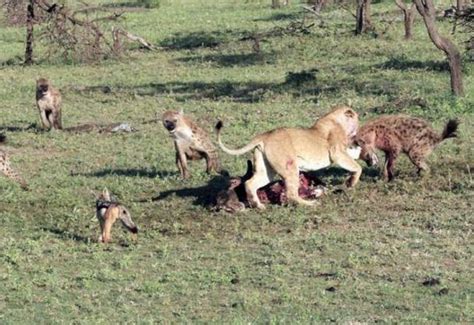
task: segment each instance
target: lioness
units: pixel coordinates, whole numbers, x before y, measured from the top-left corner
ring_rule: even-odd
[[[305,171],[318,170],[335,164],[353,173],[347,181],[347,186],[352,187],[357,183],[360,177],[362,169],[350,155],[347,149],[351,139],[356,133],[358,126],[358,114],[348,106],[338,106],[322,117],[310,128],[279,128],[258,135],[252,139],[250,143],[240,149],[233,150],[226,147],[222,142],[220,133],[223,126],[221,121],[217,122],[216,129],[219,146],[225,152],[232,155],[241,155],[255,148],[254,153],[254,174],[245,184],[248,199],[251,205],[261,209],[265,208],[257,196],[257,190],[271,182],[275,174],[281,175],[286,184],[288,201],[312,206],[316,201],[305,200],[298,195],[299,181],[299,171]]]

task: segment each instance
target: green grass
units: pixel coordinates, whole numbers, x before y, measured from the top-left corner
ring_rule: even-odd
[[[420,18],[416,23],[414,42],[403,42],[402,21],[396,21],[382,38],[352,36],[353,18],[345,11],[329,10],[323,14],[325,27],[313,27],[310,33],[270,37],[261,41],[261,53],[253,53],[253,42],[239,40],[252,33],[263,33],[302,18],[297,3],[283,10],[270,10],[270,1],[204,0],[161,1],[158,9],[131,8],[124,23],[126,28],[163,48],[154,52],[139,51],[133,43],[127,57],[91,65],[63,63],[57,58],[44,59],[42,47],[37,49],[38,66],[26,67],[19,65],[23,51],[24,29],[0,27],[0,84],[1,126],[6,128],[13,165],[27,178],[32,190],[28,192],[0,177],[0,323],[93,323],[218,322],[245,323],[372,322],[473,322],[472,240],[474,88],[472,62],[464,62],[465,98],[452,98],[449,87],[449,73],[444,67],[444,57],[428,39]],[[360,114],[363,121],[383,113],[405,113],[427,118],[439,131],[450,117],[462,120],[459,138],[445,141],[430,157],[431,175],[419,180],[411,163],[403,156],[396,165],[397,180],[389,184],[380,181],[378,169],[365,167],[363,177],[355,190],[322,198],[318,208],[270,206],[265,212],[251,210],[235,215],[211,212],[202,202],[224,183],[222,177],[205,175],[202,162],[191,163],[192,180],[183,181],[177,176],[172,142],[160,124],[144,123],[168,109],[183,109],[210,133],[218,117],[225,120],[224,141],[234,148],[247,142],[255,133],[280,126],[309,126],[333,104],[350,103]],[[48,76],[62,91],[65,127],[90,122],[129,122],[140,131],[130,134],[114,134],[42,132],[26,127],[39,122],[34,102],[35,77]],[[112,244],[97,244],[99,232],[94,209],[94,194],[106,187],[127,205],[141,231],[136,242],[116,224]],[[246,158],[221,154],[223,166],[233,175],[244,174]],[[321,174],[333,188],[342,184],[346,174],[335,168]],[[439,21],[441,33],[452,37],[461,49],[464,34],[450,35],[451,25]],[[390,11],[389,17],[398,14],[390,2],[373,5],[374,14]],[[431,277],[441,280],[439,285],[426,286],[422,283]],[[373,18],[380,30],[385,28],[378,15]],[[110,92],[99,91],[102,86],[110,87]]]

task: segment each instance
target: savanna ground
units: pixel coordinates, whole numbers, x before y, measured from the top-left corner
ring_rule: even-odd
[[[10,152],[14,166],[26,176],[32,190],[28,192],[0,177],[0,323],[60,323],[173,322],[202,321],[244,323],[251,322],[394,321],[473,322],[473,236],[473,130],[474,82],[472,61],[464,60],[466,98],[455,99],[450,95],[449,78],[444,56],[428,40],[420,18],[416,21],[414,41],[404,42],[402,21],[393,22],[383,37],[353,36],[354,20],[348,11],[329,9],[322,15],[325,25],[310,28],[310,32],[269,36],[260,41],[260,52],[256,54],[252,40],[241,40],[251,33],[271,31],[302,20],[302,13],[296,0],[288,9],[270,10],[269,1],[205,0],[162,1],[158,9],[133,8],[126,15],[125,27],[162,47],[151,53],[134,48],[126,57],[92,65],[65,63],[50,56],[47,61],[38,47],[38,64],[27,68],[19,64],[24,51],[24,28],[0,27],[0,83],[1,127],[10,139],[6,149]],[[219,117],[225,120],[224,141],[235,148],[247,142],[257,132],[280,126],[309,126],[333,104],[350,103],[360,113],[362,122],[383,113],[404,113],[426,118],[440,131],[449,117],[462,120],[458,138],[445,141],[428,159],[432,174],[419,180],[406,156],[398,160],[396,181],[388,184],[380,180],[378,169],[365,167],[362,179],[355,190],[327,195],[316,208],[273,206],[262,212],[251,210],[235,215],[210,211],[205,201],[225,184],[222,176],[205,174],[202,162],[191,163],[192,180],[182,182],[175,167],[173,145],[160,123],[145,123],[168,109],[182,109],[210,132]],[[38,116],[34,103],[34,80],[41,75],[49,78],[63,91],[65,127],[91,122],[130,122],[139,132],[122,134],[39,132]],[[136,242],[116,224],[112,244],[97,244],[99,231],[94,208],[94,194],[107,187],[128,206],[141,231]],[[391,1],[373,5],[374,23],[382,31],[399,12]],[[233,175],[244,174],[246,157],[232,157],[221,153],[223,166]],[[342,184],[346,174],[336,168],[319,174],[334,189]],[[466,35],[458,33],[452,36],[461,49]],[[449,35],[451,27],[447,21],[439,21],[442,32]],[[112,1],[94,1],[108,7]]]

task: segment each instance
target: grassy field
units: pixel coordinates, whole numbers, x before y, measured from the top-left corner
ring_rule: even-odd
[[[399,13],[391,2],[373,4],[374,23],[385,35],[353,37],[354,20],[348,11],[328,9],[307,33],[291,33],[286,27],[303,19],[297,0],[287,9],[271,10],[270,1],[204,0],[162,0],[159,9],[122,6],[127,12],[124,27],[161,47],[152,53],[133,48],[125,57],[92,65],[65,63],[54,57],[45,58],[42,46],[37,49],[37,65],[26,67],[19,64],[24,51],[24,29],[0,26],[0,127],[10,140],[5,149],[11,154],[13,164],[27,179],[32,189],[27,192],[4,178],[0,178],[0,323],[86,323],[225,322],[238,323],[377,322],[474,322],[473,257],[474,81],[472,61],[464,60],[465,98],[455,98],[450,95],[448,71],[443,54],[430,43],[420,18],[416,21],[414,41],[405,43],[401,19],[389,24]],[[210,133],[218,118],[225,120],[224,141],[234,148],[247,142],[255,133],[279,126],[309,126],[333,104],[350,103],[360,114],[362,122],[383,113],[404,113],[427,118],[440,132],[449,117],[462,120],[458,138],[445,141],[430,157],[431,174],[419,180],[406,156],[397,161],[397,180],[388,184],[382,181],[378,169],[365,166],[361,181],[355,190],[327,195],[316,208],[271,206],[264,212],[251,210],[235,215],[210,211],[207,201],[225,184],[222,176],[205,174],[202,162],[191,163],[192,179],[182,182],[174,164],[174,147],[161,124],[147,122],[168,109],[182,109]],[[130,122],[139,132],[120,134],[41,132],[34,97],[35,78],[46,76],[62,91],[65,127],[91,122]],[[110,245],[97,244],[99,230],[94,207],[95,195],[106,187],[127,205],[140,229],[136,242],[117,223]],[[222,165],[233,175],[243,175],[247,157],[232,157],[222,153]],[[339,188],[347,175],[335,168],[319,173],[331,188]],[[244,39],[254,33],[268,34],[260,42],[260,52],[255,53],[253,41]],[[442,33],[449,36],[451,25],[444,20],[439,22]],[[462,49],[466,34],[450,35]],[[94,1],[110,9],[111,1]]]

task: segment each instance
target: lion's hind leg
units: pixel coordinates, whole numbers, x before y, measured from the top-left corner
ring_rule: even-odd
[[[261,202],[258,197],[257,192],[258,189],[266,185],[272,181],[274,173],[271,167],[267,164],[261,151],[256,149],[254,153],[254,171],[253,175],[250,179],[245,182],[245,187],[247,195],[248,200],[251,205],[260,209],[265,209],[265,206]]]
[[[299,183],[300,185],[299,177],[299,173],[297,169],[296,173],[296,177],[292,172],[291,176],[288,175],[284,180],[287,193],[288,202],[290,203],[294,203],[309,206],[313,206],[319,203],[315,200],[310,200],[304,199],[299,196]]]
[[[287,197],[289,203],[294,203],[309,206],[313,206],[318,203],[316,200],[308,200],[304,199],[299,196],[299,190],[300,182],[299,169],[296,160],[288,158],[284,166],[275,165],[274,167],[276,172],[283,178],[285,185]]]

